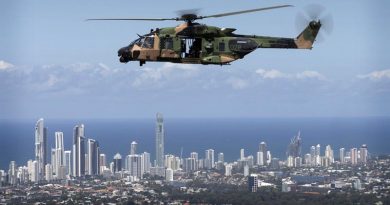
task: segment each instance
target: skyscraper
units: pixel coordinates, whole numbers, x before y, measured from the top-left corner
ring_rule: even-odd
[[[190,158],[194,160],[189,160],[192,162],[187,162],[188,163],[192,163],[191,167],[192,165],[193,167],[193,171],[198,170],[199,166],[199,156],[197,152],[191,152],[190,154]],[[223,156],[223,153],[219,153],[222,154]],[[185,163],[184,166],[186,166]],[[186,161],[184,162],[186,163]]]
[[[121,171],[122,171],[122,156],[118,153],[114,156],[113,171],[115,173]]]
[[[107,156],[103,153],[100,153],[99,158],[99,165],[101,166],[105,166],[103,167],[107,166],[106,157]]]
[[[132,176],[138,178],[136,179],[141,179],[143,174],[142,172],[141,165],[142,164],[141,157],[140,155],[128,155],[126,159],[127,168],[126,168],[129,172],[131,177]]]
[[[263,160],[264,160],[264,153],[259,151],[258,153],[257,151],[257,165],[263,166],[265,164]]]
[[[146,152],[143,152],[141,155],[141,170],[142,174],[146,173],[150,173],[151,162],[150,159],[150,153]]]
[[[84,176],[85,174],[85,143],[84,130],[84,126],[85,125],[81,124],[80,125],[76,125],[74,128],[73,143],[73,176],[79,177],[80,176]]]
[[[315,151],[315,154],[318,156],[320,156],[321,151],[319,150],[321,150],[320,147],[321,147],[320,144],[317,144]]]
[[[63,136],[63,132],[55,132],[55,164],[52,164],[54,173],[56,173],[57,176],[60,170],[61,166],[64,166],[64,151]]]
[[[259,146],[259,151],[263,153],[263,162],[265,166],[267,162],[267,147],[265,142],[261,142]]]
[[[245,158],[245,151],[242,147],[242,149],[240,149],[240,160],[244,160]]]
[[[57,161],[56,154],[56,149],[54,148],[52,148],[50,153],[51,159],[51,169],[53,173],[50,173],[53,175],[56,170],[54,168],[53,164],[55,165],[57,164],[56,159]],[[45,177],[47,176],[46,174],[48,173],[45,173]],[[45,169],[46,171],[46,166]]]
[[[165,167],[167,168],[170,168],[175,171],[179,169],[180,167],[180,157],[177,157],[173,155],[169,154],[170,155],[165,155],[165,160],[164,158],[165,163]]]
[[[205,151],[205,167],[208,169],[212,169],[214,166],[214,151],[213,149],[209,149]]]
[[[351,163],[352,165],[356,165],[358,160],[358,152],[357,148],[352,148],[350,152]]]
[[[218,156],[218,162],[220,162],[224,163],[224,153],[219,153]]]
[[[46,169],[45,174],[45,178],[47,182],[48,180],[48,182],[53,180],[53,168],[51,164],[46,164],[45,167],[45,171]]]
[[[64,164],[66,171],[65,169],[65,174],[67,175],[71,175],[72,173],[71,155],[71,150],[66,150],[64,153]]]
[[[35,160],[37,161],[38,165],[38,180],[43,180],[45,177],[45,166],[47,162],[47,128],[44,127],[44,120],[45,119],[41,118],[37,121],[35,128]]]
[[[130,155],[135,155],[137,152],[137,144],[138,146],[137,142],[133,141],[131,144],[130,153]]]
[[[325,149],[325,157],[328,158],[330,163],[334,163],[334,154],[332,149],[330,145],[327,145]]]
[[[311,155],[312,154],[308,153],[304,156],[304,162],[306,166],[307,166],[312,164]]]
[[[310,148],[311,162],[311,166],[315,166],[316,164],[316,148],[315,146],[311,146]]]
[[[321,150],[320,152],[321,148],[320,150],[320,144],[317,144],[316,149],[315,147],[315,151],[316,159],[315,157],[316,161],[316,165],[321,165],[321,155],[320,157]]]
[[[88,151],[88,174],[91,175],[98,175],[100,171],[99,154],[100,150],[98,141],[97,141],[93,139],[88,139],[87,143]]]
[[[197,168],[197,163],[195,158],[189,157],[191,158],[188,158],[184,159],[183,168],[184,171],[188,173],[195,171]]]
[[[164,167],[164,130],[163,117],[161,113],[157,113],[156,116],[156,166],[159,167]]]
[[[232,164],[227,164],[225,167],[225,176],[231,176],[232,174]]]
[[[190,154],[190,158],[194,158],[197,162],[199,158],[198,156],[198,153],[196,152],[191,152]]]
[[[17,181],[17,166],[15,161],[11,161],[9,165],[8,176],[8,182],[12,185],[16,185]]]
[[[29,160],[28,163],[28,170],[30,177],[30,181],[33,182],[38,182],[39,178],[38,180],[38,163],[35,159],[35,161]]]
[[[360,149],[360,163],[365,164],[367,163],[368,153],[367,145],[365,144],[363,144]]]
[[[292,156],[293,158],[298,157],[300,156],[301,152],[301,143],[300,130],[297,135],[292,138],[289,145],[288,146],[286,154],[288,158],[288,156]]]
[[[345,148],[340,148],[339,152],[340,162],[340,163],[344,164],[345,162]]]

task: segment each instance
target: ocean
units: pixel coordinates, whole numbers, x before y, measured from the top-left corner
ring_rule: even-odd
[[[189,157],[190,152],[198,152],[200,158],[204,158],[205,149],[215,149],[215,154],[223,151],[226,161],[232,161],[239,158],[241,148],[245,148],[245,155],[256,155],[260,142],[265,141],[273,157],[286,159],[285,152],[291,138],[301,130],[302,146],[302,154],[308,153],[311,145],[321,144],[321,154],[324,155],[325,146],[330,144],[337,158],[339,148],[343,147],[347,150],[353,147],[359,147],[363,144],[367,144],[369,152],[374,155],[385,154],[390,154],[390,117],[360,117],[356,118],[261,118],[257,119],[251,118],[207,119],[164,118],[165,134],[165,154],[173,154],[179,156],[183,150],[182,157]],[[85,136],[99,141],[101,152],[107,154],[107,159],[111,161],[114,154],[118,152],[124,157],[130,150],[130,143],[135,140],[138,144],[138,152],[150,151],[152,160],[155,158],[155,118],[144,119],[45,119],[45,125],[48,129],[48,154],[54,145],[54,131],[64,131],[64,140],[65,150],[72,150],[73,127],[82,122],[85,126]],[[9,161],[14,160],[19,165],[26,165],[28,159],[34,159],[34,127],[37,119],[29,120],[1,119],[0,124],[0,169],[8,170]]]

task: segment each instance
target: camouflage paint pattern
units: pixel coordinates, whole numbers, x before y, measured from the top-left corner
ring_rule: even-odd
[[[246,55],[252,52],[258,48],[311,49],[317,35],[321,26],[320,21],[313,21],[295,38],[271,37],[266,36],[246,35],[240,35],[232,33],[237,29],[231,28],[221,28],[190,22],[186,22],[176,27],[170,27],[158,29],[148,34],[142,36],[137,40],[128,46],[122,48],[117,52],[121,62],[126,63],[130,61],[140,61],[140,66],[147,61],[155,61],[179,63],[200,64],[216,64],[223,65],[228,64],[238,59],[242,59]],[[153,45],[143,44],[142,41],[146,41],[146,38],[153,41]]]

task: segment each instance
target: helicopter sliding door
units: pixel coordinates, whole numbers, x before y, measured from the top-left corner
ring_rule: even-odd
[[[181,41],[181,58],[200,58],[201,53],[202,39],[200,38],[182,38]]]

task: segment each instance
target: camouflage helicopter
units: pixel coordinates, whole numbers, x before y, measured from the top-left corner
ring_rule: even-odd
[[[118,51],[119,61],[125,63],[131,61],[139,61],[140,67],[148,61],[180,63],[209,65],[207,64],[226,65],[236,60],[241,59],[258,48],[308,49],[311,49],[313,44],[322,25],[320,20],[311,20],[303,31],[295,38],[290,38],[234,34],[235,28],[221,28],[197,23],[194,21],[209,18],[216,18],[247,13],[289,7],[293,5],[277,5],[279,6],[266,7],[212,15],[202,16],[190,12],[184,13],[179,17],[173,18],[136,18],[88,19],[89,20],[155,21],[183,21],[185,22],[175,27],[171,27],[151,29],[150,33],[143,35],[137,35],[140,37]]]

